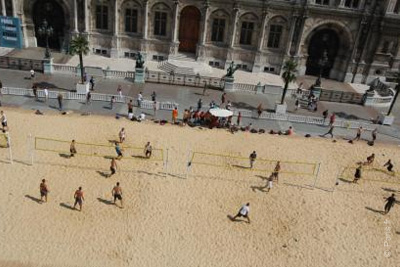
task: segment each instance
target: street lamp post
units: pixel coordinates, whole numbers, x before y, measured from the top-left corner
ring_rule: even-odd
[[[328,53],[326,49],[325,49],[323,53],[322,57],[319,61],[318,66],[319,64],[320,70],[319,75],[315,83],[316,88],[321,86],[321,80],[323,71],[326,66],[327,68],[327,66],[329,62]]]
[[[53,28],[50,26],[49,25],[46,19],[45,19],[42,24],[38,29],[38,31],[39,35],[45,37],[46,43],[45,58],[47,59],[51,58],[51,54],[49,48],[49,37],[53,35]]]

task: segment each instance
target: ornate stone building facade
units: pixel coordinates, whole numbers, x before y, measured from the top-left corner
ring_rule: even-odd
[[[299,74],[318,75],[321,69],[324,77],[344,81],[367,82],[378,76],[383,76],[400,69],[400,0],[0,0],[3,15],[19,16],[22,20],[25,47],[44,46],[44,41],[37,33],[38,27],[45,18],[54,29],[54,34],[49,42],[52,48],[67,51],[70,38],[79,33],[85,34],[90,42],[92,53],[113,57],[134,57],[139,50],[144,53],[147,59],[160,60],[177,57],[182,52],[191,54],[198,61],[224,68],[232,61],[247,71],[280,73],[283,62],[290,57],[299,62]],[[324,53],[326,55],[324,67],[320,67]]]

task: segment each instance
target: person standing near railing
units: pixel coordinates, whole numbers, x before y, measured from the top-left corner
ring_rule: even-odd
[[[57,97],[58,102],[59,106],[59,110],[62,111],[63,109],[63,96],[60,92]]]
[[[156,100],[156,93],[154,90],[152,94],[151,93],[151,98],[154,103]]]
[[[94,91],[95,81],[94,82],[94,78],[95,77],[91,76],[90,81],[89,81],[91,86],[91,90]]]
[[[45,103],[47,103],[48,99],[48,97],[49,93],[47,87],[44,88],[44,89]]]
[[[141,107],[141,103],[143,100],[143,96],[141,91],[138,95],[137,99],[137,103],[139,108]]]

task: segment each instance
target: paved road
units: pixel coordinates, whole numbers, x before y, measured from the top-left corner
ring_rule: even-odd
[[[207,90],[205,95],[203,95],[203,89],[197,88],[149,83],[142,85],[135,85],[131,80],[125,79],[101,79],[96,81],[95,92],[111,94],[116,93],[116,89],[120,84],[123,88],[123,94],[135,97],[141,90],[146,99],[150,99],[150,95],[154,90],[157,95],[157,99],[161,101],[174,101],[179,103],[179,109],[181,115],[184,109],[192,106],[196,107],[197,99],[202,98],[205,107],[213,100],[219,105],[222,92],[217,90]],[[39,86],[47,86],[52,90],[73,90],[79,78],[75,76],[57,74],[51,75],[37,74],[34,80],[30,80],[28,72],[12,70],[2,70],[0,79],[2,80],[4,86],[12,87],[31,88],[33,82],[39,84]],[[260,128],[268,130],[286,130],[290,125],[295,128],[296,133],[303,135],[308,133],[312,135],[318,135],[326,132],[328,129],[322,126],[288,122],[284,121],[261,120],[244,118],[241,123],[245,125],[252,123],[255,128]],[[279,100],[280,96],[276,95],[261,95],[241,93],[227,93],[227,99],[231,101],[236,108],[255,109],[261,102],[265,109],[273,109],[275,102]],[[116,104],[114,110],[110,110],[108,103],[102,102],[93,102],[89,107],[82,101],[65,101],[65,109],[81,113],[88,112],[105,115],[114,115],[117,113],[126,115],[127,109],[124,104]],[[34,110],[39,109],[45,112],[53,111],[57,111],[57,101],[51,99],[46,103],[36,101],[32,98],[26,97],[6,95],[2,97],[2,102],[4,106],[11,106]],[[371,116],[364,107],[355,105],[345,104],[321,103],[318,113],[322,112],[325,108],[339,113],[339,117],[343,117],[362,120],[369,120]],[[397,143],[400,138],[400,130],[396,127],[379,126],[380,134],[378,140]],[[340,129],[336,128],[334,134],[348,139],[356,135],[354,130]],[[157,111],[157,118],[170,120],[171,116],[170,111]],[[152,110],[143,110],[148,119],[152,119],[154,115]],[[319,115],[305,110],[301,110],[295,113],[306,115]],[[287,99],[289,111],[293,110],[293,100],[288,97]],[[400,113],[400,109],[397,104],[394,111]],[[134,111],[137,115],[142,111],[137,108]],[[370,138],[370,133],[365,133],[365,138]]]

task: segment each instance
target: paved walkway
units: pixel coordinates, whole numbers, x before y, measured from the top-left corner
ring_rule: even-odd
[[[219,105],[222,91],[212,90],[207,90],[204,96],[202,88],[195,88],[180,86],[174,86],[148,83],[143,85],[134,85],[131,80],[106,79],[96,80],[95,92],[111,94],[116,94],[116,89],[119,84],[123,86],[123,94],[134,97],[142,90],[145,99],[150,99],[150,95],[154,90],[157,95],[157,99],[161,101],[174,101],[179,103],[180,118],[184,109],[191,106],[195,107],[199,98],[203,99],[204,107],[207,107],[212,99]],[[53,90],[73,90],[78,77],[73,77],[66,75],[50,75],[38,74],[33,81],[27,78],[30,74],[22,71],[10,70],[2,70],[1,78],[3,86],[12,87],[31,88],[32,83],[34,82],[42,86],[47,86]],[[289,126],[293,126],[297,134],[302,135],[309,133],[314,136],[325,133],[328,129],[324,126],[312,125],[282,121],[261,120],[244,118],[241,125],[245,125],[252,123],[255,128],[261,128],[267,130],[286,130]],[[262,102],[264,109],[273,109],[275,102],[279,100],[279,96],[261,95],[251,94],[229,93],[226,98],[233,103],[233,108],[254,109]],[[65,101],[65,109],[75,112],[82,113],[90,112],[97,114],[114,116],[117,112],[125,116],[127,112],[126,104],[116,104],[114,111],[109,109],[109,104],[104,102],[93,102],[89,107],[82,101]],[[4,95],[1,100],[4,106],[20,107],[33,110],[40,109],[45,113],[57,111],[57,101],[52,99],[45,103],[27,97]],[[369,114],[365,115],[365,107],[347,104],[322,103],[322,107],[327,107],[331,110],[339,112],[339,117],[344,116],[356,116],[358,120],[369,119]],[[395,127],[379,126],[378,141],[398,143],[400,137],[400,133],[399,128]],[[355,130],[340,129],[336,128],[334,134],[344,138],[352,138],[355,134]],[[157,119],[165,119],[170,120],[171,116],[171,111],[157,111]],[[147,115],[147,119],[152,119],[154,115],[152,111],[144,110]],[[307,115],[317,115],[305,110],[301,110],[296,113]],[[288,96],[289,110],[293,109],[292,100]],[[136,107],[134,111],[137,115],[142,111]],[[368,132],[364,134],[365,138],[369,139],[370,135]],[[397,105],[395,109],[400,110]],[[320,108],[320,112],[324,108]]]

